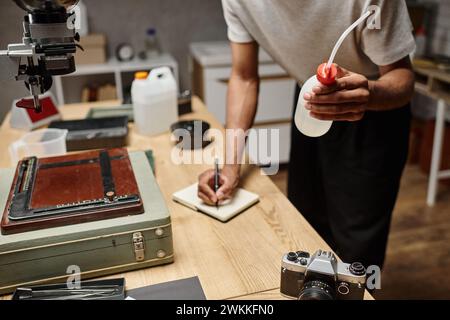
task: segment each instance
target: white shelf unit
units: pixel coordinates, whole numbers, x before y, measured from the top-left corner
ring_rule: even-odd
[[[288,163],[290,157],[291,123],[293,112],[293,105],[296,81],[267,54],[264,50],[260,49],[259,56],[260,92],[258,110],[254,125],[255,130],[274,129],[279,131],[279,148],[278,152],[280,164]],[[231,73],[232,56],[229,42],[218,41],[220,42],[205,42],[191,43],[190,48],[191,57],[190,62],[193,90],[194,94],[200,96],[208,108],[222,124],[225,124],[226,112],[226,97],[229,77]],[[259,163],[257,155],[249,151],[249,156],[252,161]]]
[[[149,71],[155,68],[166,66],[171,69],[179,86],[179,75],[178,64],[174,58],[169,54],[162,54],[159,56],[145,60],[135,60],[128,62],[121,62],[115,59],[112,59],[103,64],[81,65],[77,65],[76,71],[74,73],[66,75],[54,77],[55,91],[57,99],[60,105],[64,105],[67,101],[65,91],[67,88],[66,82],[75,78],[88,77],[95,77],[110,76],[116,87],[118,100],[124,101],[124,77],[127,73],[132,75],[132,73],[139,71]],[[81,102],[79,101],[70,101],[73,102]],[[127,78],[131,78],[129,74]]]

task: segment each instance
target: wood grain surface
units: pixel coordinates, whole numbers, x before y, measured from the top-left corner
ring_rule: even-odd
[[[168,133],[152,137],[138,135],[131,123],[129,151],[153,149],[155,158],[156,178],[171,213],[173,225],[175,260],[173,264],[136,271],[110,277],[125,276],[128,289],[180,279],[198,276],[208,299],[253,298],[279,298],[280,266],[282,254],[292,250],[304,250],[312,252],[318,249],[330,250],[328,246],[272,182],[269,178],[261,174],[259,168],[252,166],[244,166],[243,171],[242,187],[261,196],[261,201],[256,205],[225,224],[173,202],[170,196],[175,192],[197,181],[198,175],[206,169],[213,168],[208,165],[174,165],[170,156],[174,145]],[[0,129],[0,167],[7,167],[11,165],[7,152],[8,145],[22,136],[23,132],[9,128],[9,115]],[[87,105],[68,105],[61,109],[65,120],[84,118],[92,106],[111,106],[112,102]],[[193,98],[194,113],[182,117],[182,119],[200,119],[208,121],[213,127],[223,129],[198,98]]]

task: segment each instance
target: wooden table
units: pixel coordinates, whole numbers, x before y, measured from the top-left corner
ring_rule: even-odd
[[[430,207],[435,205],[439,180],[450,178],[450,170],[441,171],[440,169],[441,165],[443,142],[445,131],[445,110],[447,105],[450,105],[450,73],[433,68],[426,68],[416,67],[414,68],[416,75],[416,91],[433,99],[437,100],[436,119],[430,174],[427,199],[427,203]]]
[[[328,246],[272,182],[268,177],[261,175],[258,168],[249,166],[244,168],[242,183],[243,187],[260,195],[261,199],[260,203],[225,224],[173,202],[171,198],[172,193],[197,181],[198,175],[210,166],[202,165],[176,165],[171,162],[170,154],[173,147],[169,133],[149,138],[136,134],[132,124],[130,130],[130,151],[152,149],[155,157],[156,177],[171,213],[173,228],[175,259],[173,264],[131,272],[119,275],[125,277],[128,289],[191,277],[198,276],[208,299],[281,299],[279,292],[281,256],[288,251],[303,250],[313,252],[319,249],[329,250]],[[199,99],[193,98],[194,113],[181,117],[185,119],[200,119],[208,121],[214,128],[222,128]],[[0,150],[7,150],[8,144],[20,137],[25,133],[9,128],[9,115],[0,129]],[[65,105],[61,110],[65,120],[84,118],[92,105]],[[7,152],[1,152],[0,157],[0,167],[7,167],[11,165]],[[111,102],[94,106],[111,106]],[[370,295],[366,293],[366,299],[372,299]]]

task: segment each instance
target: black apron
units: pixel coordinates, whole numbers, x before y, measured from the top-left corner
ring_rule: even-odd
[[[288,182],[288,198],[316,230],[344,261],[350,263],[358,261],[367,266],[372,265],[383,266],[392,213],[397,197],[402,173],[407,160],[411,114],[409,105],[395,110],[379,112],[367,112],[362,120],[357,122],[334,122],[330,131],[321,138],[309,138],[302,134],[292,123],[292,140]],[[297,87],[294,108],[295,110],[300,89]]]

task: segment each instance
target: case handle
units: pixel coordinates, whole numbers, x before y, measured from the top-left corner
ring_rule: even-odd
[[[158,79],[167,77],[172,75],[172,72],[170,68],[168,67],[161,67],[153,69],[152,69],[148,77],[148,79],[152,79],[154,78]]]

